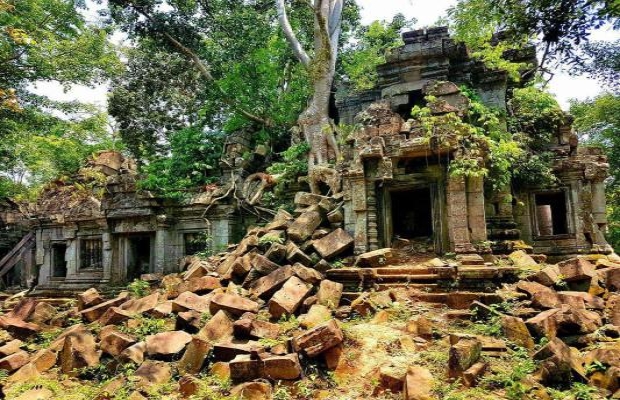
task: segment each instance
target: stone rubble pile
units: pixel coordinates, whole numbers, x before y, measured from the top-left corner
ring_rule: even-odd
[[[570,259],[554,265],[539,266],[522,251],[511,258],[517,258],[529,264],[529,269],[538,269],[532,275],[514,285],[518,300],[515,307],[504,313],[479,302],[474,302],[471,308],[477,318],[484,321],[495,320],[500,324],[504,339],[528,350],[534,360],[540,364],[533,378],[538,382],[546,386],[564,385],[568,382],[583,382],[596,387],[614,398],[620,398],[620,293],[620,259],[616,256],[595,255]],[[485,371],[478,365],[479,353],[475,339],[469,338],[465,345],[460,346],[460,340],[453,348],[455,354],[450,354],[450,371],[468,381],[467,375],[478,377]],[[596,362],[601,368],[593,368]],[[536,347],[537,342],[544,344]]]
[[[319,362],[334,366],[333,358],[338,356],[344,337],[339,325],[333,317],[334,312],[348,313],[339,308],[343,288],[341,284],[324,279],[322,272],[330,268],[329,261],[352,254],[353,238],[341,228],[342,210],[333,198],[299,192],[294,202],[298,207],[296,219],[282,209],[268,225],[250,230],[243,240],[223,255],[212,257],[210,262],[194,257],[184,259],[181,266],[184,273],[164,276],[146,275],[141,279],[160,283],[160,290],[138,299],[125,292],[106,300],[94,287],[78,295],[77,306],[61,313],[52,305],[29,298],[22,300],[8,313],[0,317],[0,325],[10,336],[0,348],[0,368],[10,373],[9,382],[22,382],[36,377],[57,366],[64,375],[76,376],[84,369],[106,363],[111,369],[131,362],[138,367],[135,374],[145,385],[167,382],[173,373],[171,361],[181,375],[196,375],[210,364],[224,370],[233,382],[248,382],[260,378],[275,381],[302,378],[304,362]],[[20,349],[24,342],[41,331],[66,326],[77,319],[82,322],[68,327],[43,350],[33,354]],[[127,332],[139,326],[141,317],[174,318],[175,330],[159,332],[140,338]],[[295,320],[297,315],[300,328],[291,333],[282,329],[288,320]],[[186,378],[184,391],[191,387],[191,378]],[[93,332],[93,326],[100,327],[98,334]]]
[[[140,295],[123,292],[109,299],[93,288],[79,294],[76,303],[67,308],[52,299],[23,298],[0,318],[0,368],[8,373],[7,385],[25,382],[53,372],[83,379],[85,371],[103,367],[111,372],[130,365],[136,368],[132,378],[132,399],[142,399],[146,387],[169,382],[178,372],[178,392],[185,398],[197,393],[199,386],[196,376],[204,370],[238,384],[230,393],[247,398],[271,398],[271,382],[300,380],[311,363],[325,370],[336,370],[343,351],[344,336],[339,320],[353,315],[369,316],[392,305],[396,298],[391,290],[361,293],[349,303],[343,301],[343,284],[324,278],[333,261],[352,254],[354,240],[342,227],[342,210],[337,199],[305,193],[297,193],[295,217],[281,210],[268,225],[251,229],[239,244],[207,261],[192,256],[181,261],[182,273],[164,276],[144,275],[141,279],[152,284],[150,290]],[[577,381],[585,382],[620,397],[620,260],[613,256],[592,256],[572,259],[553,265],[541,264],[521,250],[508,256],[513,268],[523,268],[533,273],[516,284],[507,285],[517,297],[516,307],[502,311],[476,300],[471,307],[473,317],[499,324],[506,340],[526,349],[540,367],[532,379],[543,385]],[[448,378],[459,379],[467,387],[474,387],[490,366],[481,355],[490,345],[477,335],[449,334]],[[403,376],[381,369],[380,384],[394,392],[402,392],[405,400],[429,399],[436,378],[425,368],[411,365]],[[355,264],[360,268],[383,267],[392,256],[390,248],[359,255]],[[407,332],[428,342],[436,331],[432,322],[421,316],[407,323]],[[127,385],[127,378],[121,374],[104,386],[98,400],[111,399],[116,390]],[[48,332],[55,332],[47,344],[40,341]],[[479,276],[482,267],[464,267],[469,268]],[[145,326],[145,319],[163,325]],[[547,338],[544,346],[535,347],[542,338]],[[592,369],[593,363],[599,363],[604,367]],[[34,352],[28,343],[38,344]]]

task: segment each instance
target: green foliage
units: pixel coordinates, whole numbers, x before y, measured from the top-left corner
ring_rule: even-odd
[[[459,0],[457,4],[448,10],[452,29],[457,40],[465,42],[474,56],[482,60],[490,67],[504,69],[514,78],[518,78],[521,73],[526,73],[531,77],[532,70],[524,71],[523,65],[511,63],[505,55],[526,49],[532,42],[542,55],[540,62],[541,66],[551,59],[563,61],[573,64],[582,62],[584,58],[582,45],[587,44],[591,33],[608,23],[617,24],[620,13],[614,3],[601,0],[518,0]]]
[[[274,191],[276,196],[285,191],[287,186],[293,182],[300,176],[307,174],[308,170],[307,157],[310,147],[306,141],[292,146],[280,154],[282,161],[273,163],[267,170],[268,173],[279,176],[276,187]]]
[[[344,81],[350,85],[355,92],[375,88],[377,76],[377,66],[386,62],[386,57],[391,50],[403,44],[400,34],[403,29],[411,27],[415,21],[405,19],[404,14],[398,14],[390,21],[374,21],[370,25],[360,27],[356,32],[356,41],[341,51],[341,62]]]
[[[119,331],[135,336],[139,340],[143,340],[147,336],[167,331],[170,329],[171,322],[165,319],[154,318],[145,316],[139,316],[132,319],[137,322],[137,325],[130,328],[125,325],[119,327]]]
[[[583,383],[574,382],[569,390],[563,391],[551,388],[548,388],[549,394],[553,400],[564,400],[568,399],[575,400],[592,400],[597,399],[602,397],[595,396],[593,395],[599,392],[596,388]]]
[[[488,374],[483,377],[480,382],[480,386],[488,390],[496,390],[502,388],[505,390],[507,398],[511,400],[520,400],[525,398],[528,389],[522,381],[526,377],[533,373],[536,368],[536,364],[529,355],[527,349],[515,347],[508,352],[506,365],[494,370],[492,374]]]
[[[130,293],[134,296],[139,298],[148,295],[150,292],[150,286],[149,282],[140,279],[136,279],[128,284],[127,288]]]
[[[87,23],[79,8],[84,8],[84,2],[67,0],[5,0],[0,11],[0,26],[4,27],[0,42],[0,111],[17,111],[25,103],[31,104],[28,93],[28,84],[44,80],[54,80],[66,85],[77,83],[89,85],[100,82],[120,70],[120,62],[108,40],[108,31],[99,26]]]
[[[572,101],[570,111],[575,118],[574,126],[582,142],[586,144],[601,147],[608,158],[611,178],[607,183],[607,194],[608,198],[607,207],[609,223],[607,237],[611,245],[616,249],[620,248],[620,200],[620,96],[609,94],[603,94],[595,98],[582,101]]]
[[[218,132],[208,131],[198,127],[189,127],[176,132],[171,137],[169,154],[155,158],[141,168],[145,176],[139,183],[140,189],[149,190],[165,198],[181,199],[188,195],[188,189],[198,188],[215,181],[224,139],[224,135]]]
[[[284,243],[284,239],[280,236],[273,234],[266,234],[259,239],[259,245],[263,246],[273,244],[273,243],[282,244]]]

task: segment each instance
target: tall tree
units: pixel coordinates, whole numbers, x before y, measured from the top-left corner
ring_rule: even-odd
[[[573,64],[581,63],[585,55],[583,45],[588,43],[592,32],[608,24],[617,28],[620,15],[620,8],[617,1],[597,0],[459,0],[457,4],[449,10],[450,22],[457,39],[464,41],[476,55],[491,65],[509,69],[514,74],[518,71],[518,67],[511,68],[502,57],[507,50],[518,50],[534,42],[541,56],[537,68],[525,72],[531,74],[537,70],[544,70],[549,61]]]
[[[312,8],[314,26],[313,37],[314,41],[312,58],[308,53],[298,38],[290,23],[284,0],[275,0],[280,25],[290,46],[298,60],[307,70],[310,78],[313,92],[312,97],[307,107],[297,119],[304,136],[310,147],[308,158],[309,167],[328,163],[330,159],[330,150],[337,160],[339,157],[339,150],[336,142],[334,129],[329,119],[329,105],[336,68],[340,39],[344,0],[315,0],[309,4]]]
[[[101,26],[88,23],[81,12],[85,5],[82,0],[0,0],[0,122],[0,197],[25,195],[56,176],[73,172],[91,152],[110,144],[110,134],[107,130],[107,116],[99,111],[75,102],[57,102],[33,93],[31,89],[33,84],[52,81],[57,82],[68,88],[73,84],[93,85],[102,82],[120,70],[121,64],[113,46],[108,40],[108,31]]]

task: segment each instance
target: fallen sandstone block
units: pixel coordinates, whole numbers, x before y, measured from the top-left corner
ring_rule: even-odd
[[[293,338],[293,346],[295,351],[303,353],[309,357],[314,357],[335,346],[343,342],[344,336],[336,321],[333,319]]]
[[[318,240],[313,242],[313,246],[322,258],[328,260],[340,255],[348,250],[353,246],[354,238],[341,228],[338,228],[326,236]]]
[[[170,357],[178,354],[185,349],[187,345],[192,339],[191,335],[182,331],[172,331],[170,332],[164,332],[153,335],[147,336],[145,340],[146,342],[146,351],[150,357]]]
[[[219,293],[212,297],[209,309],[211,314],[214,315],[221,310],[228,312],[233,315],[240,316],[247,312],[258,313],[259,308],[259,304],[253,301],[240,296],[231,294]]]
[[[312,287],[295,276],[293,276],[287,280],[280,290],[275,293],[268,304],[269,312],[273,318],[278,319],[285,315],[291,315],[295,313],[305,298],[309,293]]]

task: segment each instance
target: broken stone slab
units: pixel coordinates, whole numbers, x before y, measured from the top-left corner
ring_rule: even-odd
[[[579,304],[584,305],[586,309],[597,310],[603,310],[605,307],[605,301],[601,298],[590,294],[585,292],[571,291],[559,291],[558,294],[562,303],[576,305],[571,299],[577,299]]]
[[[60,369],[63,374],[74,376],[78,374],[78,370],[85,367],[92,367],[98,365],[101,353],[96,350],[96,344],[94,336],[86,332],[81,332],[70,336],[65,336],[63,346],[59,356]]]
[[[25,343],[20,340],[16,339],[14,339],[10,341],[1,346],[0,347],[0,358],[3,357],[13,354],[19,351],[24,344]]]
[[[214,345],[213,350],[213,358],[217,361],[229,362],[237,356],[242,355],[258,354],[264,352],[264,347],[259,342],[253,341],[248,341],[244,343],[219,343]]]
[[[503,333],[506,338],[516,344],[529,350],[533,350],[535,346],[535,343],[524,321],[520,318],[511,316],[503,315],[501,318],[501,324]]]
[[[99,323],[103,326],[110,325],[117,325],[133,317],[133,314],[122,309],[118,307],[109,307],[99,319]]]
[[[562,303],[556,291],[539,283],[535,282],[520,281],[517,285],[517,290],[527,293],[531,299],[533,306],[540,309],[551,309],[560,307]]]
[[[307,314],[302,315],[298,318],[300,326],[306,329],[310,329],[315,327],[328,321],[332,318],[332,314],[331,310],[327,307],[320,304],[316,304],[311,306]]]
[[[183,283],[179,286],[179,293],[188,292],[186,291],[192,292],[196,294],[203,294],[208,293],[214,290],[222,287],[219,279],[215,277],[211,276],[203,276],[201,277],[195,277],[188,280]]]
[[[596,276],[596,271],[594,265],[585,259],[579,258],[573,258],[559,263],[557,264],[560,274],[565,282],[571,282],[589,280]]]
[[[606,316],[606,320],[611,324],[615,326],[620,327],[620,294],[613,294],[607,299],[605,312]]]
[[[527,278],[530,280],[541,284],[545,286],[552,286],[561,280],[561,275],[559,267],[556,265],[551,265],[545,267],[535,274]]]
[[[114,357],[118,356],[127,348],[132,345],[136,343],[136,339],[129,335],[119,332],[115,331],[108,334],[102,338],[99,345],[102,351]]]
[[[309,268],[299,263],[297,263],[292,266],[293,273],[299,278],[303,281],[313,285],[319,284],[324,278],[322,274],[314,269],[313,268]]]
[[[259,304],[253,301],[237,295],[223,293],[219,293],[212,297],[209,309],[211,314],[214,315],[221,310],[225,311],[235,316],[240,316],[247,312],[258,313],[259,308]]]
[[[435,396],[433,393],[433,389],[435,385],[435,381],[430,371],[425,368],[417,366],[412,366],[408,368],[404,383],[404,400],[434,400]]]
[[[166,362],[150,361],[146,361],[134,372],[134,377],[138,378],[138,385],[146,387],[153,385],[158,385],[166,383],[171,379],[172,375],[171,367]]]
[[[344,285],[340,283],[327,280],[323,280],[320,284],[317,294],[317,303],[335,310],[339,306],[342,295],[344,289]]]
[[[132,299],[122,304],[121,304],[119,308],[129,313],[134,315],[151,312],[157,307],[159,300],[159,293],[154,293],[144,297],[136,299]]]
[[[262,366],[260,360],[254,359],[249,355],[240,354],[229,362],[230,373],[230,377],[233,382],[248,381],[260,378],[262,374],[261,367]]]
[[[236,399],[243,400],[272,400],[273,396],[272,393],[272,389],[270,384],[265,382],[247,382],[236,386],[231,389],[231,396]]]
[[[119,306],[129,300],[129,293],[123,291],[119,296],[111,300],[106,301],[98,304],[92,307],[80,311],[80,315],[89,322],[93,322],[97,320],[110,308]]]
[[[428,339],[432,337],[434,328],[433,322],[424,316],[418,316],[408,321],[405,328],[407,332],[415,336]]]
[[[448,365],[448,376],[453,379],[462,378],[465,371],[467,370],[479,360],[481,354],[482,346],[480,340],[473,338],[475,339],[462,339],[450,347]]]
[[[6,314],[6,317],[13,319],[17,319],[20,320],[25,321],[29,318],[36,308],[37,302],[34,298],[23,298],[15,305],[11,311]]]
[[[323,220],[321,213],[318,209],[318,206],[303,213],[292,222],[288,228],[287,233],[288,237],[295,242],[300,243],[310,238],[312,234],[321,224]]]
[[[201,385],[200,381],[197,377],[190,375],[185,375],[180,378],[178,382],[178,391],[183,398],[188,398],[198,394],[200,390]]]
[[[44,302],[39,302],[35,307],[33,312],[28,319],[28,321],[39,325],[43,324],[47,324],[56,314],[57,316],[58,311],[55,307],[48,303]]]
[[[202,313],[193,310],[178,313],[175,323],[175,330],[182,330],[191,333],[197,333],[201,328],[203,324],[202,317]]]
[[[319,240],[313,242],[313,246],[322,258],[328,260],[340,255],[352,248],[355,239],[344,230],[339,228]]]
[[[263,377],[269,379],[276,380],[295,380],[301,377],[302,371],[298,355],[294,353],[289,355],[267,357],[262,360],[263,364]]]
[[[572,360],[573,355],[569,347],[561,340],[557,338],[553,338],[543,347],[532,356],[536,360],[541,361],[538,373],[541,379],[544,384],[558,384],[564,382],[569,382],[572,380],[573,366],[577,366],[580,362]]]
[[[312,288],[312,286],[306,283],[295,276],[293,276],[287,280],[280,290],[277,291],[272,297],[268,304],[270,315],[271,313],[272,318],[279,319],[283,316],[288,316],[294,314]]]
[[[268,231],[273,230],[286,230],[290,224],[293,219],[292,215],[285,210],[280,208],[270,223],[268,223],[265,227]]]
[[[242,287],[248,288],[258,279],[263,276],[267,275],[281,267],[279,265],[274,263],[264,256],[260,254],[255,254],[252,260],[252,267],[250,271],[243,282]]]
[[[162,303],[158,304],[154,309],[146,313],[149,315],[155,318],[165,318],[172,314],[172,301],[168,300],[167,300]]]
[[[587,352],[584,356],[583,361],[586,366],[593,364],[596,362],[602,363],[601,364],[613,367],[620,368],[620,344],[617,342],[613,342],[609,343],[601,343],[598,348],[593,349]]]
[[[220,310],[211,317],[199,332],[197,336],[202,338],[210,342],[228,341],[232,340],[233,334],[233,322],[224,310]]]
[[[118,358],[121,361],[128,362],[132,362],[138,365],[142,364],[144,360],[144,355],[146,351],[146,342],[142,341],[130,346],[123,350],[120,354]]]
[[[393,257],[393,253],[391,248],[384,248],[361,254],[356,258],[355,266],[365,268],[374,268],[386,265]]]
[[[561,311],[559,308],[544,311],[526,321],[526,324],[530,331],[534,332],[537,336],[542,337],[552,338],[556,337],[557,331],[557,326],[555,318],[552,317],[557,313]]]
[[[78,303],[78,310],[81,311],[95,306],[104,302],[104,299],[95,288],[90,288],[84,292],[77,295]]]
[[[187,291],[180,294],[176,299],[172,301],[172,312],[177,313],[185,311],[192,310],[202,313],[208,312],[210,308],[210,304],[209,297],[205,296],[200,296],[191,292]]]
[[[164,332],[153,335],[147,336],[145,340],[146,342],[146,351],[149,356],[154,357],[170,357],[181,353],[192,339],[191,335],[183,331],[173,331],[169,332]]]
[[[271,245],[265,254],[265,256],[271,261],[278,264],[282,262],[286,257],[287,251],[287,247],[282,244],[276,243],[272,243]]]
[[[303,353],[309,357],[315,357],[327,350],[343,342],[344,338],[342,331],[335,320],[333,319],[327,322],[294,337],[292,343],[295,351]]]
[[[4,329],[10,333],[13,337],[24,340],[38,333],[42,328],[38,325],[33,323],[27,322],[17,318],[13,318],[6,316],[0,316],[0,328]]]
[[[463,382],[465,386],[470,388],[476,386],[480,378],[485,372],[489,364],[485,362],[477,362],[468,369],[463,373]]]
[[[312,258],[299,248],[296,244],[291,241],[289,241],[286,246],[287,253],[286,254],[286,259],[290,262],[294,264],[299,263],[305,266],[312,266]]]
[[[25,351],[21,350],[17,352],[0,359],[0,369],[4,370],[10,373],[17,370],[27,364],[29,360],[29,354]]]
[[[243,317],[239,320],[234,322],[234,334],[237,338],[276,339],[281,334],[281,329],[279,325],[264,321]]]
[[[196,336],[197,337],[193,337],[178,365],[179,370],[181,373],[192,374],[197,374],[204,368],[211,353],[213,347],[209,341]]]
[[[255,297],[266,299],[271,297],[275,292],[281,288],[288,279],[294,275],[293,270],[291,266],[284,266],[257,280],[249,287],[250,294]]]
[[[48,349],[41,349],[31,356],[29,362],[36,370],[40,373],[47,371],[55,366],[57,362],[58,357],[57,353]]]
[[[525,251],[521,250],[518,250],[511,253],[508,257],[512,262],[514,266],[520,269],[531,269],[538,270],[540,267],[538,263],[529,255]]]

